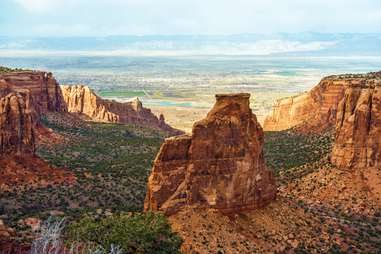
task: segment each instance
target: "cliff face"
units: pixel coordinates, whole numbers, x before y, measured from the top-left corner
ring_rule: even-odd
[[[49,111],[65,111],[65,105],[62,98],[61,91],[57,82],[51,73],[39,71],[18,71],[16,72],[8,72],[0,74],[0,79],[2,79],[10,85],[14,89],[28,89],[33,100],[37,112],[42,113]]]
[[[28,91],[18,92],[13,91],[4,96],[5,90],[0,89],[3,97],[0,96],[0,156],[6,154],[11,154],[34,153],[35,147],[35,137],[36,113],[33,106],[32,107],[31,97]]]
[[[278,131],[288,129],[300,125],[305,124],[313,128],[317,128],[321,129],[330,126],[334,126],[339,102],[343,99],[346,88],[366,88],[373,87],[376,82],[381,79],[381,72],[376,73],[370,73],[363,75],[339,75],[326,77],[315,87],[307,93],[292,97],[278,100],[274,105],[271,114],[264,120],[264,130],[269,131]]]
[[[159,119],[152,113],[150,109],[144,108],[138,98],[135,99],[129,102],[124,102],[124,103],[103,99],[96,95],[89,87],[80,85],[78,86],[61,86],[64,101],[67,107],[68,112],[83,114],[93,120],[102,122],[125,123],[135,124],[147,127],[163,130],[172,134],[179,134],[180,132],[174,129],[165,123],[164,117],[161,115]]]
[[[157,117],[150,110],[143,107],[141,102],[137,99],[133,101],[124,103],[103,99],[97,96],[91,89],[86,86],[60,86],[51,73],[39,71],[13,71],[0,74],[0,79],[12,90],[28,90],[31,97],[34,102],[34,106],[37,113],[42,114],[49,112],[65,112],[80,113],[85,115],[95,121],[122,123],[129,123],[162,130],[174,135],[183,133],[166,124],[163,116]]]
[[[38,114],[35,108],[35,102],[29,89],[21,88],[8,83],[4,80],[0,80],[0,191],[5,191],[27,186],[29,188],[44,186],[55,184],[71,183],[75,182],[75,176],[68,172],[51,167],[44,161],[39,158],[35,155],[36,137],[36,130],[38,122]]]
[[[336,138],[332,153],[331,162],[339,167],[351,168],[354,167],[377,167],[381,166],[381,81],[377,86],[365,89],[357,88],[351,88],[346,90],[344,98],[339,105],[336,124]]]
[[[160,210],[169,214],[174,213],[186,206],[207,207],[216,208],[227,212],[239,210],[252,209],[263,206],[275,199],[276,193],[275,179],[272,172],[266,169],[263,156],[263,131],[256,118],[249,106],[249,94],[233,94],[229,95],[216,95],[217,102],[204,120],[194,123],[192,136],[181,136],[168,139],[164,142],[156,158],[148,183],[148,188],[145,203],[145,210]]]
[[[317,113],[317,106],[315,102],[314,102],[310,93],[306,93],[301,95],[287,98],[280,99],[275,102],[270,116],[266,117],[264,124],[264,129],[267,131],[278,131],[287,129],[298,125],[302,123],[311,116],[311,113]]]

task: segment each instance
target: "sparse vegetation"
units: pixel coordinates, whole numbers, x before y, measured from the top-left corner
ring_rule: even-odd
[[[279,196],[286,199],[290,206],[295,209],[304,211],[304,215],[287,222],[288,228],[293,229],[293,225],[297,225],[298,230],[293,230],[293,234],[298,234],[300,239],[307,239],[302,233],[300,225],[307,225],[312,231],[308,233],[315,236],[314,240],[309,244],[299,245],[290,249],[298,253],[310,253],[319,250],[325,253],[341,253],[356,252],[375,253],[379,250],[380,238],[375,236],[381,234],[381,228],[373,225],[380,225],[381,221],[376,217],[377,207],[372,202],[366,189],[362,188],[356,189],[356,179],[366,179],[360,173],[356,174],[336,169],[329,160],[333,139],[332,130],[322,134],[303,134],[293,130],[277,132],[269,132],[265,134],[265,155],[268,166],[276,172],[279,188]]]
[[[11,68],[3,66],[0,66],[0,75],[1,73],[12,72],[18,71],[22,71],[25,69],[15,68]]]
[[[46,218],[51,210],[57,210],[64,212],[66,216],[76,218],[81,216],[81,214],[101,208],[113,211],[141,211],[143,207],[147,178],[150,172],[153,160],[159,148],[164,137],[163,133],[149,129],[119,124],[107,124],[87,122],[78,122],[72,123],[68,120],[54,116],[43,119],[44,124],[63,137],[63,142],[56,144],[49,141],[40,145],[37,150],[38,155],[56,167],[69,169],[77,175],[77,183],[73,186],[51,186],[35,189],[31,191],[21,190],[17,192],[1,193],[0,198],[0,207],[5,213],[10,215],[9,221],[14,226],[18,219],[28,216],[40,215],[39,217]]]
[[[38,155],[56,167],[70,169],[77,177],[77,183],[72,186],[50,186],[43,188],[4,193],[0,194],[0,208],[4,213],[9,215],[7,222],[11,226],[21,230],[18,224],[20,218],[35,216],[41,219],[47,219],[51,213],[62,213],[67,219],[68,228],[67,249],[68,254],[76,254],[75,248],[88,248],[88,254],[96,253],[105,254],[114,246],[120,246],[124,251],[112,253],[177,253],[182,240],[171,231],[170,227],[163,215],[147,213],[139,213],[143,207],[147,180],[154,158],[164,137],[164,133],[144,128],[119,124],[108,124],[78,121],[57,115],[50,115],[42,119],[44,125],[52,129],[63,138],[57,143],[48,141],[40,144],[37,151]],[[44,234],[47,238],[40,238],[41,242],[35,241],[35,249],[39,251],[47,244],[59,246],[61,239],[56,237],[59,232],[48,234],[47,230]],[[55,227],[44,227],[51,229]]]
[[[113,253],[178,253],[182,240],[173,233],[165,217],[161,214],[141,213],[145,192],[147,178],[154,158],[164,137],[163,133],[135,126],[86,122],[72,122],[56,116],[49,116],[43,119],[44,124],[63,137],[62,143],[46,142],[39,145],[37,154],[58,168],[67,168],[76,174],[78,181],[74,186],[50,186],[29,191],[2,193],[0,197],[0,212],[9,215],[7,223],[19,230],[29,230],[18,226],[17,220],[31,215],[46,220],[54,210],[62,212],[67,219],[68,225],[60,241],[65,240],[65,246],[82,246],[94,251],[85,254],[107,254],[112,245],[115,252],[120,250],[114,247],[119,246],[122,252]],[[348,175],[338,170],[329,163],[329,156],[333,140],[332,131],[322,135],[312,134],[301,134],[294,130],[279,132],[270,132],[265,134],[265,156],[268,167],[276,172],[279,189],[278,200],[262,210],[239,214],[224,222],[219,213],[212,217],[208,214],[201,214],[201,221],[187,229],[195,249],[201,249],[223,253],[227,252],[227,247],[236,252],[251,253],[262,253],[270,249],[281,252],[310,253],[340,253],[354,252],[375,253],[381,249],[381,212],[375,209],[367,197],[365,188],[361,188],[353,195],[349,191],[349,186],[344,180],[353,180],[354,174]],[[331,202],[327,200],[327,193],[323,191],[333,185],[339,192]],[[237,240],[236,234],[242,231],[248,236],[256,236]],[[190,216],[186,214],[177,219],[183,223],[188,222]],[[223,231],[219,238],[211,238],[210,235]],[[269,230],[266,223],[270,217],[273,222]],[[232,227],[231,220],[238,226]],[[366,177],[359,175],[362,180]]]
[[[321,135],[315,134],[310,134],[310,135],[299,133],[293,130],[285,130],[287,131],[273,132],[265,132],[265,144],[264,148],[266,163],[277,175],[286,173],[288,174],[297,169],[300,172],[302,168],[307,166],[309,164],[318,162],[327,157],[331,151],[333,139],[333,132],[329,131]],[[300,173],[297,177],[301,177]]]
[[[70,225],[68,232],[68,241],[71,242],[79,241],[83,243],[94,243],[98,244],[105,249],[109,249],[113,245],[120,246],[124,253],[150,253],[154,254],[165,253],[169,253],[173,254],[180,253],[179,251],[182,241],[178,235],[172,232],[170,227],[164,215],[151,213],[121,213],[98,219],[91,216],[86,216],[77,222]]]
[[[65,218],[57,218],[49,217],[42,225],[35,239],[32,244],[29,254],[123,254],[123,250],[117,245],[111,244],[109,249],[107,250],[98,244],[89,244],[77,242],[66,244],[63,242],[64,237],[63,232],[66,225],[65,222]]]

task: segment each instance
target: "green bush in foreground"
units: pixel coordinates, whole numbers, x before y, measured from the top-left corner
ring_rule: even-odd
[[[155,253],[159,254],[170,253],[180,253],[180,248],[182,241],[178,235],[172,232],[169,224],[164,216],[160,214],[150,213],[123,213],[114,215],[100,219],[96,219],[87,215],[79,221],[70,225],[68,229],[68,235],[69,241],[77,241],[85,243],[93,243],[98,244],[108,250],[113,244],[121,247],[124,253]]]

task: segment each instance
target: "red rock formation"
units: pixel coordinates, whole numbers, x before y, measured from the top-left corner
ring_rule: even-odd
[[[381,78],[381,72],[376,73],[370,73],[363,75],[340,75],[325,77],[320,83],[307,93],[292,97],[278,100],[274,105],[271,114],[264,120],[264,130],[269,131],[278,131],[288,129],[300,125],[307,124],[311,129],[315,128],[320,129],[334,125],[336,120],[336,115],[339,102],[341,101],[347,88],[355,88],[353,87],[367,88],[373,86],[375,82]]]
[[[37,112],[42,113],[49,111],[65,111],[65,105],[63,102],[61,92],[58,83],[52,75],[51,73],[39,71],[11,71],[13,72],[0,73],[0,79],[4,80],[14,89],[28,89],[30,92],[30,94],[33,99]]]
[[[22,92],[11,92],[0,99],[0,156],[3,154],[9,154],[34,153],[35,147],[35,135],[34,130],[36,123],[36,113],[32,105],[30,96],[28,91],[24,91]]]
[[[152,110],[143,107],[141,101],[137,98],[129,102],[124,102],[124,103],[103,99],[98,96],[87,86],[77,85],[79,86],[61,86],[63,97],[67,106],[68,112],[83,114],[93,120],[103,122],[126,123],[163,130],[171,134],[178,134],[182,133],[166,124],[163,116],[161,116],[159,120],[151,111]]]
[[[217,102],[206,118],[194,124],[191,136],[182,136],[166,139],[157,156],[148,183],[148,188],[145,203],[145,210],[159,210],[171,214],[187,206],[210,207],[219,209],[228,212],[239,210],[252,209],[263,206],[275,199],[276,191],[275,180],[272,172],[266,169],[263,156],[263,131],[256,118],[249,106],[249,94],[230,94],[226,95],[216,95]]]
[[[158,118],[148,109],[143,107],[141,102],[137,99],[130,102],[122,103],[103,99],[97,96],[91,89],[86,86],[60,86],[51,73],[39,71],[11,71],[0,74],[0,89],[4,91],[6,86],[12,90],[18,90],[25,89],[29,91],[30,95],[34,102],[34,106],[36,110],[40,115],[49,111],[54,112],[67,112],[80,113],[95,121],[108,122],[137,124],[146,127],[159,129],[173,135],[181,134],[182,132],[173,128],[165,123],[164,117]]]
[[[9,190],[23,186],[34,187],[54,184],[71,183],[75,181],[75,176],[63,170],[53,168],[34,154],[36,141],[36,128],[38,120],[38,115],[34,107],[34,102],[29,89],[15,88],[5,82],[1,81],[0,84],[0,191]]]
[[[344,98],[339,105],[336,124],[336,138],[332,153],[331,162],[339,167],[351,168],[354,167],[381,167],[381,80],[378,85],[363,89],[357,87],[346,90]]]

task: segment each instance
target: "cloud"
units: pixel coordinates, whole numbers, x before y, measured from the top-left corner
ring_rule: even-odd
[[[87,26],[89,25],[81,24],[68,25],[64,24],[43,24],[39,26],[38,26],[34,29],[35,33],[42,35],[48,35],[60,33],[63,34],[85,34],[91,32],[91,27]]]
[[[80,50],[73,48],[69,51],[52,49],[50,50],[45,50],[42,48],[36,48],[33,44],[26,48],[24,47],[20,48],[18,44],[8,44],[7,47],[2,47],[6,50],[1,51],[0,45],[0,55],[7,55],[11,54],[22,55],[80,55],[103,56],[183,56],[206,55],[254,55],[261,56],[281,53],[315,51],[328,48],[334,46],[337,42],[329,42],[313,41],[304,43],[299,41],[277,40],[261,40],[256,42],[244,43],[231,42],[225,41],[210,43],[201,42],[201,43],[186,41],[173,41],[169,40],[163,41],[154,41],[144,42],[144,37],[143,40],[137,41],[124,47],[114,48],[103,48],[101,51],[95,48],[84,50]],[[107,39],[104,39],[106,43],[107,45]]]
[[[149,55],[231,55],[267,55],[281,53],[315,51],[325,49],[333,46],[338,43],[335,41],[317,41],[305,42],[285,40],[261,40],[254,42],[246,42],[248,43],[225,41],[217,41],[212,43],[185,41],[173,41],[169,40],[163,41],[152,41],[148,42],[140,41],[133,44],[127,47],[115,50],[114,53],[132,55],[138,54]]]
[[[314,51],[328,48],[334,46],[337,42],[333,41],[327,42],[316,41],[304,43],[297,41],[268,40],[264,40],[253,44],[238,44],[238,46],[234,47],[230,50],[231,54],[242,54],[257,55],[266,55],[278,53],[299,52]],[[225,50],[226,53],[226,49],[221,49]]]
[[[305,31],[328,32],[381,32],[381,27],[374,24],[381,24],[381,0],[375,0],[272,0],[118,0],[0,0],[1,1],[13,1],[17,7],[25,11],[24,15],[12,16],[11,12],[5,14],[10,16],[8,24],[0,24],[0,26],[8,25],[8,32],[16,31],[33,33],[38,35],[39,31],[38,27],[58,25],[75,27],[80,26],[87,27],[86,33],[75,29],[62,31],[62,35],[102,35],[125,34],[227,34],[250,33],[297,32]],[[4,13],[0,10],[0,17]]]
[[[28,11],[33,12],[42,12],[46,11],[50,9],[57,4],[57,1],[53,0],[13,0],[20,5],[25,9]]]

